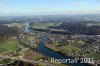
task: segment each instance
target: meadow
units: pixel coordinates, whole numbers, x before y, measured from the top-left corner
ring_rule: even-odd
[[[21,44],[17,41],[16,37],[10,37],[9,39],[5,41],[0,44],[0,54],[12,52],[17,51],[17,50],[20,45]]]

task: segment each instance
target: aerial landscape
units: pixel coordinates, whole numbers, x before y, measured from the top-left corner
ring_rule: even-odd
[[[98,0],[69,0],[71,1],[63,0],[16,0],[0,0],[0,66],[100,66],[100,7],[100,1]]]

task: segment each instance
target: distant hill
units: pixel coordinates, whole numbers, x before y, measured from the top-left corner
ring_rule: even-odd
[[[93,21],[100,22],[100,14],[79,14],[77,15],[47,15],[33,16],[7,16],[3,17],[5,16],[1,17],[0,18],[0,22],[5,21],[5,22],[7,21],[11,21],[15,22],[13,21],[18,22],[71,22],[84,21]]]

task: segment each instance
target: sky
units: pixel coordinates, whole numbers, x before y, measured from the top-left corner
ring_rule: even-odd
[[[0,0],[0,16],[9,15],[50,15],[65,14],[100,14],[100,0]]]

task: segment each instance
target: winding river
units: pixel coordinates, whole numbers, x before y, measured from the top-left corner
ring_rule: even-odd
[[[38,48],[39,52],[43,54],[44,55],[57,59],[67,59],[69,58],[65,56],[50,49],[45,46],[46,38],[47,40],[47,35],[43,35],[42,37],[42,41],[39,46]],[[72,64],[68,64],[71,66],[88,66],[90,65],[79,63],[76,63]],[[30,32],[30,29],[27,27],[29,27],[29,23],[26,23],[25,30],[25,32]]]

